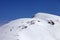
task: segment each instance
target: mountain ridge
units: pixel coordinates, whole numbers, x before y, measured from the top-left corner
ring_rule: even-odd
[[[60,40],[60,16],[52,15],[53,14],[42,13],[38,13],[32,18],[23,18],[14,20],[9,22],[10,23],[5,24],[0,27],[0,40]]]

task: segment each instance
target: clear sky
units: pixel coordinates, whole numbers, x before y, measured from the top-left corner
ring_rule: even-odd
[[[19,18],[32,17],[35,13],[40,12],[45,12],[53,14],[60,15],[60,0],[0,0],[0,24],[4,23],[2,22],[7,22],[7,21]]]

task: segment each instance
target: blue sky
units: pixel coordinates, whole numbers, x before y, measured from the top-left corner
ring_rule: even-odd
[[[53,14],[60,15],[60,0],[0,0],[0,23],[7,22],[14,19],[20,18],[31,17],[38,12],[45,12]]]

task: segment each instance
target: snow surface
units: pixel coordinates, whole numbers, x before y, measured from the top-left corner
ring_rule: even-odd
[[[9,23],[5,24],[0,27],[0,40],[60,40],[60,16],[58,16],[46,13],[38,13],[32,18],[22,18],[11,21]]]

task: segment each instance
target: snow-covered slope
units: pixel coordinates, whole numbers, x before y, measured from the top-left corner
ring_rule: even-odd
[[[56,21],[60,21],[60,16],[58,16],[46,13],[38,13],[36,14],[35,14],[34,18],[39,18],[45,20],[51,20]]]
[[[14,20],[9,22],[10,23],[5,24],[0,27],[0,40],[60,40],[60,16],[52,15],[53,14],[42,13],[38,13],[32,18],[23,18]]]

